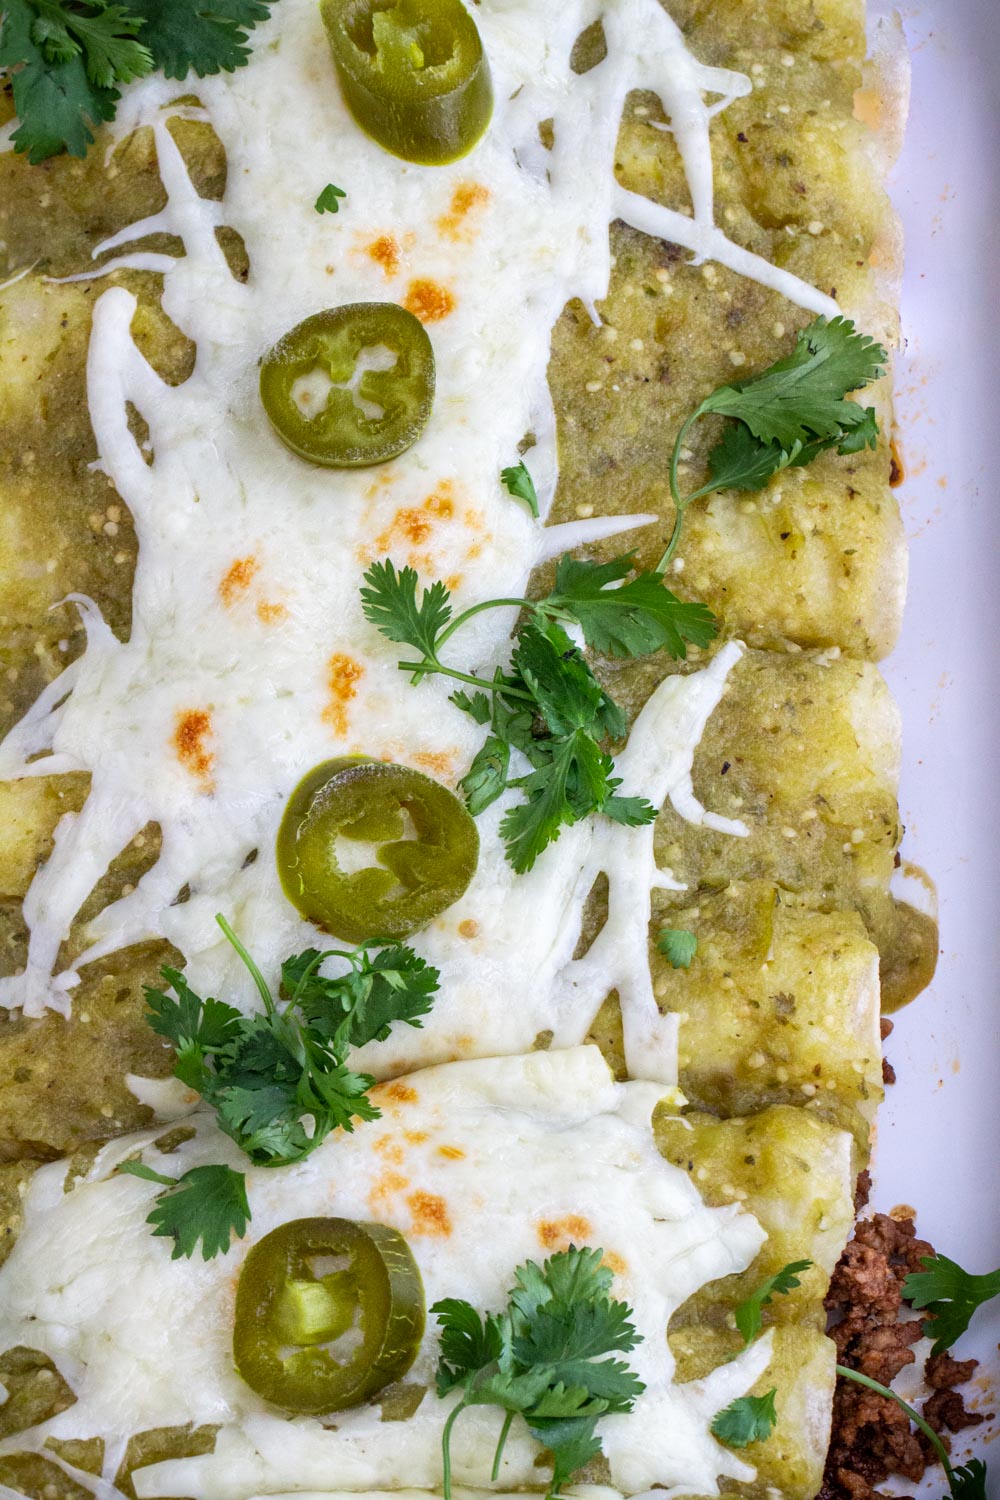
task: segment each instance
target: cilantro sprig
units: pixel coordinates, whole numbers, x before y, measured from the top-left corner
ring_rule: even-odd
[[[786,1295],[801,1285],[799,1275],[811,1268],[813,1263],[808,1259],[787,1264],[753,1291],[750,1296],[735,1308],[734,1314],[737,1327],[744,1340],[744,1347],[748,1346],[762,1330],[762,1308],[770,1303],[775,1295]]]
[[[903,1296],[916,1310],[925,1310],[930,1316],[924,1327],[925,1334],[934,1340],[932,1354],[937,1355],[951,1346],[967,1329],[976,1310],[985,1303],[1000,1295],[1000,1270],[981,1275],[971,1274],[945,1255],[921,1258],[922,1271],[909,1274],[904,1281]]]
[[[217,921],[249,971],[265,1005],[263,1014],[247,1015],[222,1000],[197,995],[180,972],[167,966],[160,971],[167,988],[145,987],[149,1023],[175,1050],[174,1074],[214,1108],[219,1125],[258,1167],[283,1166],[309,1155],[336,1127],[352,1133],[356,1120],[372,1121],[382,1114],[366,1093],[376,1080],[346,1066],[349,1050],[387,1037],[395,1021],[420,1028],[439,987],[439,973],[406,945],[392,945],[373,952],[364,945],[352,950],[305,950],[282,963],[279,1001],[275,1000],[264,976],[224,917]],[[244,1174],[222,1165],[198,1166],[175,1179],[158,1173],[141,1162],[126,1162],[118,1169],[165,1186],[148,1218],[155,1234],[174,1237],[174,1257],[191,1255],[200,1240],[205,1260],[228,1249],[232,1232],[241,1238],[250,1219]],[[320,974],[320,965],[331,956],[348,961],[348,972],[332,977]]]
[[[264,1014],[246,1015],[226,1002],[196,994],[180,971],[165,966],[160,973],[168,988],[145,987],[149,1024],[175,1048],[174,1075],[199,1094],[215,1110],[219,1125],[258,1167],[283,1166],[310,1154],[335,1127],[352,1133],[355,1120],[371,1121],[382,1113],[366,1094],[376,1080],[346,1067],[349,1049],[386,1038],[397,1020],[419,1028],[439,988],[439,973],[405,945],[392,945],[371,953],[365,944],[355,950],[305,950],[283,962],[278,1003],[263,975],[224,917],[215,919],[249,971],[264,1003]],[[228,1250],[232,1235],[242,1237],[250,1220],[245,1174],[220,1164],[198,1166],[173,1179],[138,1161],[127,1161],[118,1170],[162,1185],[147,1221],[155,1234],[174,1238],[173,1258],[192,1255],[200,1242],[204,1260]],[[332,977],[319,973],[325,959],[335,956],[347,961],[348,972]]]
[[[928,1422],[894,1390],[857,1370],[837,1364],[836,1369],[837,1375],[867,1388],[898,1405],[907,1415],[932,1446],[944,1470],[952,1500],[987,1500],[985,1485],[987,1471],[985,1463],[977,1459],[970,1460],[967,1464],[955,1467],[951,1463],[949,1454],[940,1436]]]
[[[305,950],[282,964],[281,1004],[277,1004],[259,969],[223,916],[218,923],[248,968],[264,1003],[264,1013],[246,1016],[225,1001],[197,996],[180,972],[166,967],[160,972],[173,993],[146,986],[150,1025],[176,1048],[174,1074],[215,1108],[220,1126],[258,1166],[276,1166],[300,1159],[314,1150],[334,1127],[352,1131],[355,1119],[373,1120],[381,1113],[366,1095],[375,1079],[348,1069],[345,1060],[350,1049],[387,1036],[394,1020],[420,1027],[438,989],[439,973],[403,944],[373,953],[364,946],[354,950]],[[330,978],[319,973],[320,964],[332,955],[349,961],[348,973]]]
[[[542,599],[507,598],[487,600],[453,616],[449,591],[440,580],[418,592],[418,576],[411,567],[397,571],[389,558],[370,566],[361,595],[365,615],[388,640],[412,647],[420,656],[397,663],[415,684],[430,674],[441,674],[477,691],[457,691],[451,700],[490,732],[461,784],[471,811],[478,816],[509,787],[521,790],[525,799],[509,809],[500,824],[509,860],[518,872],[526,872],[562,829],[598,812],[631,827],[654,820],[657,811],[642,797],[622,797],[606,743],[625,737],[625,714],[605,690],[566,627],[578,629],[591,649],[619,658],[641,656],[663,648],[677,660],[686,657],[688,644],[708,645],[717,633],[717,622],[704,605],[682,601],[666,589],[659,574],[634,573],[633,555],[600,564],[564,556],[558,564],[554,590]],[[492,679],[466,672],[442,660],[442,649],[466,623],[483,611],[503,607],[523,610],[507,671],[497,670]],[[514,751],[524,760],[523,773],[515,770]]]
[[[245,65],[249,56],[249,32],[268,17],[272,0],[97,0],[2,0],[0,7],[0,68],[10,72],[18,124],[12,144],[34,164],[65,151],[82,158],[93,140],[94,127],[115,117],[121,86],[154,70],[181,81],[192,70],[199,78]]]
[[[202,1257],[206,1261],[228,1251],[232,1235],[242,1239],[251,1217],[247,1196],[245,1175],[225,1165],[218,1164],[196,1166],[176,1178],[161,1174],[139,1161],[133,1160],[120,1163],[118,1171],[162,1185],[165,1190],[157,1195],[154,1208],[147,1218],[154,1235],[172,1238],[174,1242],[171,1258],[192,1257],[200,1242]]]
[[[224,1001],[197,996],[180,972],[166,967],[161,972],[172,992],[146,987],[150,1025],[176,1048],[175,1075],[202,1096],[216,1111],[219,1125],[258,1166],[279,1166],[311,1154],[333,1128],[354,1131],[354,1120],[370,1121],[381,1113],[367,1096],[375,1079],[347,1068],[348,1050],[386,1037],[394,1020],[419,1028],[438,988],[439,973],[404,944],[370,953],[365,946],[350,951],[309,949],[282,964],[281,1004],[276,1002],[260,970],[223,916],[216,920],[250,972],[263,1001],[264,1014],[246,1015]],[[336,955],[350,964],[348,973],[330,978],[319,973],[321,962]]]
[[[558,563],[554,590],[542,599],[505,598],[486,600],[454,616],[447,586],[435,580],[418,594],[418,574],[410,567],[397,572],[388,558],[367,571],[362,596],[365,615],[389,640],[414,648],[419,657],[398,662],[416,685],[428,674],[442,674],[477,690],[456,692],[452,701],[490,731],[462,784],[471,812],[480,814],[510,786],[524,792],[524,800],[509,809],[500,824],[509,859],[518,872],[527,871],[563,828],[598,812],[631,826],[652,821],[656,812],[644,798],[621,798],[606,743],[625,736],[625,716],[600,683],[570,631],[578,631],[590,650],[616,658],[636,658],[664,649],[675,659],[684,659],[689,645],[708,646],[719,626],[705,604],[681,601],[662,581],[679,542],[685,512],[692,502],[722,488],[759,489],[781,468],[805,465],[831,448],[846,456],[878,443],[876,412],[845,398],[884,374],[887,353],[845,318],[819,318],[799,335],[793,353],[754,377],[717,388],[685,420],[674,444],[669,477],[676,518],[668,545],[653,571],[637,571],[632,553],[600,564],[566,555]],[[443,661],[441,651],[460,628],[481,611],[502,607],[522,610],[509,669],[486,679]],[[710,413],[733,420],[709,458],[711,481],[684,497],[679,490],[679,462],[688,433],[697,421]],[[537,495],[524,461],[501,471],[502,482],[537,515]]]
[[[503,1452],[513,1420],[520,1415],[537,1441],[550,1451],[554,1467],[547,1497],[556,1497],[567,1480],[602,1450],[595,1423],[603,1416],[629,1412],[645,1385],[624,1361],[602,1356],[632,1350],[641,1339],[630,1320],[632,1313],[626,1304],[609,1297],[613,1274],[602,1264],[603,1250],[570,1248],[549,1258],[542,1267],[530,1261],[517,1268],[505,1310],[482,1317],[466,1300],[447,1298],[430,1308],[441,1326],[440,1359],[435,1384],[441,1398],[456,1390],[461,1397],[448,1416],[442,1436],[444,1500],[451,1500],[451,1432],[461,1413],[471,1405],[495,1405],[506,1413],[494,1459],[492,1480],[498,1479]]]
[[[686,511],[693,502],[722,489],[760,491],[775,474],[788,467],[805,467],[826,450],[848,455],[876,447],[879,433],[875,410],[845,398],[885,374],[888,354],[875,340],[858,332],[851,321],[839,316],[829,321],[821,316],[798,334],[794,351],[755,376],[718,387],[687,418],[678,432],[670,462],[669,481],[675,512],[673,532],[656,571],[663,573],[676,551]],[[709,455],[709,481],[686,496],[680,493],[678,472],[682,451],[693,425],[711,413],[734,420]]]

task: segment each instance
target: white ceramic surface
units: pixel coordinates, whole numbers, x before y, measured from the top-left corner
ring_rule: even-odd
[[[918,1229],[942,1251],[978,1273],[1000,1266],[1000,913],[996,877],[1000,808],[996,776],[1000,719],[997,642],[1000,631],[1000,482],[1000,376],[1000,0],[927,0],[901,8],[914,70],[907,142],[891,188],[907,234],[903,314],[906,348],[897,375],[898,414],[906,480],[899,492],[911,548],[910,594],[903,637],[884,670],[902,708],[904,727],[902,814],[907,829],[903,853],[933,874],[940,900],[941,946],[938,974],[931,990],[900,1016],[886,1050],[899,1075],[880,1117],[874,1206],[886,1210],[902,1202],[918,1208]],[[956,1352],[981,1358],[993,1373],[974,1405],[1000,1412],[1000,1303],[979,1315]],[[970,1445],[963,1434],[954,1444],[960,1458],[971,1448],[990,1459],[989,1496],[1000,1497],[1000,1448],[982,1427]],[[939,1474],[926,1493],[937,1496],[944,1489]]]

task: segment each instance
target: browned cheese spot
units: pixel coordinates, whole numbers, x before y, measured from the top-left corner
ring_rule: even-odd
[[[452,1227],[445,1200],[437,1195],[422,1191],[416,1191],[406,1199],[412,1215],[412,1234],[433,1237],[446,1237],[452,1233]]]
[[[213,734],[211,715],[205,710],[193,709],[178,714],[174,736],[174,745],[178,759],[185,768],[202,783],[204,790],[211,791],[213,785],[211,773],[214,765],[214,754],[205,743]]]
[[[369,244],[366,248],[369,255],[382,269],[387,278],[392,278],[398,272],[400,261],[400,247],[398,242],[392,235],[386,234],[378,237]]]
[[[364,674],[364,668],[350,656],[342,653],[334,653],[329,659],[327,669],[327,685],[330,697],[330,701],[323,711],[323,720],[331,725],[336,735],[343,737],[348,731],[348,717],[346,705],[357,696],[357,685]]]
[[[456,185],[448,212],[438,218],[437,225],[440,234],[444,237],[456,241],[473,239],[477,231],[469,221],[473,210],[480,208],[488,202],[491,196],[489,190],[479,182],[466,181]]]
[[[428,278],[417,278],[410,282],[402,305],[423,323],[428,323],[440,321],[449,316],[455,307],[455,298],[448,288]]]
[[[260,566],[256,558],[252,556],[235,559],[219,584],[219,595],[224,605],[229,608],[247,591]]]
[[[578,1247],[587,1242],[592,1233],[592,1227],[589,1221],[581,1215],[569,1214],[556,1219],[539,1221],[537,1228],[539,1243],[546,1249],[553,1251],[567,1250],[572,1244]]]

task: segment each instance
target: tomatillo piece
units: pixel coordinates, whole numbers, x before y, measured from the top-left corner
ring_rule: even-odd
[[[477,866],[479,841],[475,823],[461,801],[442,784],[410,768],[365,757],[345,757],[323,762],[308,773],[291,794],[279,828],[276,852],[278,869],[285,894],[302,915],[343,940],[358,943],[372,940],[399,941],[429,922],[462,896]],[[356,854],[342,863],[338,839],[376,845],[369,864],[360,866]]]
[[[429,337],[419,319],[395,303],[354,303],[316,313],[291,329],[264,355],[260,371],[260,397],[277,435],[296,453],[316,465],[347,468],[371,466],[394,458],[417,442],[429,419],[435,390],[435,361]]]
[[[386,150],[408,161],[425,165],[446,164],[467,154],[485,132],[494,108],[490,71],[477,28],[461,0],[322,0],[321,11],[345,101],[360,126]]]
[[[236,1295],[233,1349],[237,1372],[258,1395],[291,1412],[319,1414],[346,1409],[366,1401],[407,1372],[416,1357],[425,1323],[425,1297],[420,1273],[406,1240],[392,1227],[337,1218],[310,1218],[291,1221],[272,1231],[250,1249],[242,1268]],[[349,1331],[356,1331],[342,1357],[326,1345],[333,1344]],[[318,1264],[333,1257],[345,1264],[327,1274],[318,1274]]]

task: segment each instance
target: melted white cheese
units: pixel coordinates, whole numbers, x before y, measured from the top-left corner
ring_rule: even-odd
[[[22,1234],[0,1275],[0,1348],[22,1343],[49,1353],[79,1396],[75,1406],[4,1446],[42,1445],[47,1437],[122,1436],[142,1428],[191,1422],[221,1424],[215,1454],[160,1464],[135,1475],[139,1496],[184,1495],[222,1500],[301,1489],[360,1491],[441,1485],[441,1428],[453,1402],[428,1392],[412,1419],[383,1424],[377,1404],[338,1413],[328,1422],[283,1416],[255,1395],[233,1371],[231,1337],[236,1277],[248,1246],[287,1220],[318,1214],[387,1222],[404,1232],[421,1269],[428,1306],[442,1296],[462,1295],[482,1310],[502,1307],[514,1266],[574,1242],[602,1246],[615,1273],[615,1294],[629,1303],[643,1341],[628,1358],[647,1387],[630,1416],[603,1419],[599,1427],[615,1488],[630,1494],[658,1485],[688,1493],[715,1495],[717,1475],[750,1478],[753,1471],[709,1434],[711,1417],[757,1379],[771,1356],[767,1338],[702,1381],[677,1385],[665,1331],[672,1312],[705,1282],[747,1268],[765,1238],[756,1220],[737,1205],[709,1209],[686,1174],[659,1157],[650,1118],[663,1090],[648,1083],[615,1084],[595,1047],[431,1068],[376,1092],[384,1118],[328,1140],[305,1162],[277,1171],[250,1169],[247,1188],[253,1216],[248,1238],[211,1262],[170,1259],[169,1244],[151,1235],[145,1220],[155,1188],[134,1178],[110,1175],[116,1163],[143,1146],[145,1160],[169,1175],[220,1159],[245,1166],[231,1142],[204,1116],[195,1117],[198,1135],[165,1158],[153,1148],[151,1132],[113,1142],[102,1150],[91,1171],[67,1193],[64,1162],[41,1167],[28,1190]],[[474,1407],[456,1424],[453,1451],[458,1482],[487,1488],[501,1413]],[[538,1447],[518,1422],[507,1447],[499,1484],[510,1489],[539,1483]],[[433,1318],[407,1380],[432,1386],[438,1352]]]
[[[221,906],[270,973],[284,953],[312,939],[279,891],[270,853],[283,802],[305,768],[336,753],[359,751],[413,763],[454,784],[475,751],[480,731],[448,702],[448,682],[406,686],[395,668],[396,651],[362,620],[357,589],[364,564],[385,552],[453,582],[457,604],[520,591],[539,558],[652,517],[601,518],[545,532],[502,490],[497,476],[527,429],[539,439],[530,459],[544,501],[555,486],[554,421],[545,379],[551,324],[572,294],[593,305],[608,289],[608,223],[616,214],[722,260],[812,309],[829,310],[826,298],[728,242],[713,223],[709,117],[751,87],[745,76],[700,65],[657,0],[492,1],[475,12],[494,74],[498,107],[488,133],[469,159],[435,170],[400,164],[362,134],[343,105],[313,0],[283,0],[256,38],[250,67],[198,85],[230,159],[223,202],[198,198],[166,121],[200,111],[171,104],[176,85],[153,77],[126,92],[118,130],[152,123],[168,203],[162,212],[113,236],[96,252],[164,273],[164,310],[198,346],[192,378],[171,389],[148,366],[130,336],[135,299],[118,287],[96,300],[87,390],[101,464],[134,514],[139,541],[131,640],[119,643],[86,600],[87,652],[41,698],[0,750],[0,773],[12,776],[82,768],[94,778],[85,809],[65,817],[24,906],[31,939],[26,974],[0,983],[0,1001],[36,1016],[49,1006],[67,1012],[77,972],[54,973],[59,947],[90,888],[147,821],[160,823],[164,846],[155,866],[92,924],[87,961],[144,938],[167,937],[185,953],[193,980],[251,1002],[250,988],[213,924]],[[654,1024],[642,958],[607,939],[589,960],[586,986],[566,971],[598,839],[602,866],[649,905],[632,861],[656,881],[649,836],[572,830],[528,882],[513,880],[501,854],[496,817],[480,819],[483,859],[467,898],[419,941],[442,967],[445,993],[426,1029],[391,1041],[379,1069],[454,1055],[519,1050],[544,1028],[579,1041],[603,993],[618,984],[637,1036]],[[358,472],[316,470],[288,453],[272,433],[256,397],[256,361],[277,337],[316,308],[355,300],[402,299],[413,279],[430,278],[453,299],[451,315],[429,325],[439,370],[435,410],[421,442],[389,466]],[[623,193],[614,183],[614,147],[623,100],[634,85],[661,95],[690,181],[692,218]],[[692,675],[668,690],[672,707],[691,699],[688,739],[670,730],[669,764],[688,764],[722,683]],[[487,672],[505,656],[511,617],[480,615],[463,638],[465,656]],[[568,65],[575,36],[601,15],[608,43],[607,59],[581,78]],[[246,286],[231,278],[215,234],[224,222],[244,235],[252,268]],[[182,238],[183,257],[128,251],[128,244],[157,229]],[[349,194],[336,218],[313,211],[315,195],[332,178]],[[148,421],[152,462],[128,432],[127,402]],[[192,713],[198,734],[186,764],[177,759],[177,725]],[[661,1044],[642,1070],[670,1080],[674,1064]],[[674,803],[684,816],[702,816],[681,782]],[[538,146],[538,122],[553,118],[553,152]],[[399,264],[368,252],[377,240],[391,241]],[[479,938],[456,934],[465,916],[480,923]],[[478,1015],[482,993],[509,997]]]
[[[450,704],[447,681],[409,686],[396,670],[397,651],[363,621],[357,591],[364,566],[383,554],[450,581],[458,608],[493,595],[519,595],[538,560],[655,520],[644,514],[540,528],[498,483],[526,431],[537,440],[528,458],[545,513],[557,483],[554,412],[545,379],[551,326],[572,295],[594,309],[610,278],[609,223],[616,217],[719,261],[817,313],[836,310],[826,296],[729,242],[714,223],[709,119],[751,86],[745,76],[700,65],[657,0],[487,0],[475,10],[496,83],[497,113],[469,159],[435,170],[402,165],[365,138],[343,106],[314,0],[280,0],[244,71],[199,83],[204,110],[171,104],[178,85],[152,78],[127,91],[117,127],[153,126],[167,206],[100,245],[112,262],[163,273],[165,311],[198,348],[192,378],[168,388],[131,339],[135,299],[119,287],[97,297],[88,362],[88,399],[101,465],[130,508],[140,540],[130,641],[118,642],[89,601],[80,599],[88,646],[0,746],[0,775],[90,771],[93,789],[81,813],[65,817],[24,904],[31,941],[26,975],[0,983],[0,1004],[68,1011],[77,971],[55,972],[59,947],[90,889],[146,822],[160,823],[163,847],[155,866],[91,925],[87,961],[144,938],[167,937],[183,951],[193,985],[252,1006],[251,986],[213,922],[221,907],[271,977],[283,956],[319,938],[282,897],[271,851],[286,796],[307,768],[338,753],[361,752],[414,764],[454,786],[482,733]],[[108,1171],[152,1133],[106,1146],[90,1174],[66,1195],[59,1163],[39,1169],[29,1190],[24,1231],[0,1277],[0,1338],[48,1350],[81,1399],[30,1437],[106,1436],[104,1479],[82,1478],[104,1500],[131,1430],[190,1421],[221,1424],[216,1454],[157,1466],[136,1477],[139,1495],[245,1496],[437,1488],[444,1404],[428,1394],[411,1422],[380,1424],[376,1407],[340,1414],[334,1426],[276,1415],[237,1379],[229,1350],[235,1272],[248,1244],[289,1218],[324,1212],[394,1222],[411,1240],[429,1296],[463,1295],[482,1308],[500,1306],[516,1262],[540,1254],[558,1222],[619,1257],[615,1290],[632,1304],[644,1340],[633,1359],[648,1388],[632,1417],[601,1424],[616,1489],[717,1494],[717,1477],[752,1478],[752,1470],[710,1437],[710,1417],[755,1381],[771,1355],[767,1338],[702,1381],[678,1387],[664,1333],[671,1311],[702,1284],[750,1264],[763,1234],[747,1213],[706,1207],[685,1175],[660,1159],[649,1127],[653,1105],[676,1080],[676,1025],[654,1003],[647,954],[652,889],[674,883],[655,863],[653,833],[594,820],[565,831],[528,876],[515,877],[503,855],[499,803],[479,820],[482,860],[466,896],[413,941],[442,972],[441,994],[422,1031],[401,1027],[358,1060],[381,1077],[456,1056],[526,1053],[542,1030],[559,1050],[433,1069],[410,1081],[417,1098],[383,1096],[384,1120],[328,1141],[304,1164],[278,1172],[250,1171],[251,1235],[224,1260],[175,1262],[145,1224],[152,1188]],[[437,402],[422,440],[389,466],[358,472],[314,470],[280,445],[259,408],[256,363],[278,336],[316,309],[358,300],[405,300],[417,279],[448,295],[452,311],[428,326],[437,361]],[[743,648],[729,643],[705,670],[668,679],[647,703],[618,762],[625,789],[737,838],[747,830],[700,807],[690,784],[694,751]],[[626,192],[614,181],[614,149],[624,98],[636,86],[661,96],[690,184],[690,217]],[[166,123],[177,114],[211,119],[229,156],[223,202],[199,199]],[[629,1070],[652,1083],[613,1084],[596,1050],[576,1048],[609,990],[620,995]],[[456,1429],[457,1482],[486,1487],[499,1416],[477,1408]],[[494,611],[469,625],[461,661],[488,673],[506,657],[513,616]],[[210,1121],[196,1115],[197,1137],[159,1165],[172,1174],[209,1160],[246,1164]],[[609,920],[588,953],[574,960],[586,897],[601,872],[609,876]],[[538,1483],[537,1449],[522,1428],[509,1441],[499,1483],[509,1489]],[[576,35],[602,17],[609,55],[582,78],[568,64]],[[231,278],[215,233],[224,224],[243,235],[252,268],[245,286]],[[135,1092],[167,1117],[189,1106],[175,1086],[133,1079]],[[180,258],[128,249],[154,230],[181,238]],[[333,179],[348,193],[337,217],[314,212],[315,196]],[[437,1354],[429,1332],[410,1378],[429,1382]],[[450,1233],[427,1232],[426,1197],[443,1202]],[[149,424],[148,452],[128,432],[130,402]],[[190,714],[187,758],[178,757],[177,726]],[[553,151],[539,145],[538,124],[553,120]]]

